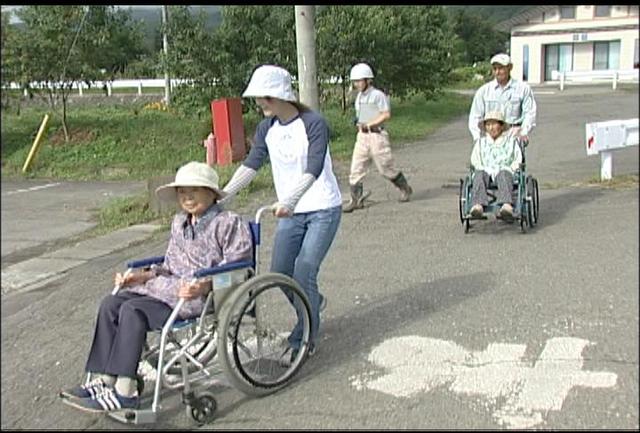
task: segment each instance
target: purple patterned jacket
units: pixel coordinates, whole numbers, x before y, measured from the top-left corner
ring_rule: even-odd
[[[157,270],[158,275],[145,283],[125,288],[125,290],[155,298],[174,308],[179,300],[177,295],[181,277],[188,278],[199,269],[252,258],[252,241],[248,224],[236,213],[223,210],[219,204],[213,204],[192,227],[190,215],[183,211],[175,215],[171,228],[171,235],[165,255],[165,261]],[[185,301],[178,316],[183,319],[199,315],[204,307],[205,297]]]

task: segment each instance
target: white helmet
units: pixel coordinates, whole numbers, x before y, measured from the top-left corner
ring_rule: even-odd
[[[242,96],[245,97],[271,97],[292,102],[298,101],[292,87],[292,78],[288,71],[280,67],[272,65],[263,65],[255,69],[248,85]]]
[[[374,77],[373,71],[369,65],[365,63],[359,63],[352,67],[350,74],[350,80],[373,79]]]

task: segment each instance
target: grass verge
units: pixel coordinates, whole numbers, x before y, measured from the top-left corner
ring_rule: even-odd
[[[3,110],[2,115],[2,178],[41,178],[65,180],[144,180],[158,176],[172,175],[178,167],[189,161],[206,159],[206,152],[202,142],[211,131],[211,117],[186,116],[171,109],[162,109],[162,103],[135,103],[88,106],[69,106],[68,122],[71,138],[65,141],[60,118],[43,107],[23,107],[20,111]],[[433,101],[418,96],[392,103],[392,117],[387,124],[394,148],[423,138],[450,120],[467,112],[472,97],[448,92]],[[98,226],[93,233],[100,234],[131,225],[157,220],[166,220],[167,215],[158,215],[151,211],[146,196],[113,199],[97,214]],[[352,123],[353,111],[351,105],[345,113],[339,107],[323,107],[322,112],[331,127],[331,154],[336,161],[346,161],[350,159],[356,132]],[[249,186],[240,193],[235,205],[242,206],[254,192],[262,190],[273,191],[270,169],[263,169]],[[49,124],[28,172],[22,174],[22,169],[45,113],[51,114]],[[243,117],[246,139],[252,138],[260,118],[251,112]],[[230,178],[238,163],[216,168],[223,186]]]

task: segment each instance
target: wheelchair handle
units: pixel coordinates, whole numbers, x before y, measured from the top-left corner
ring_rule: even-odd
[[[257,210],[255,220],[256,224],[259,224],[262,217],[262,214],[266,211],[271,211],[272,215],[275,210],[275,206],[273,205],[267,205],[261,207]]]

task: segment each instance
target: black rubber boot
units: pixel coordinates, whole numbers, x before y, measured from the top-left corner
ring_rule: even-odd
[[[364,207],[364,201],[369,194],[369,192],[363,194],[363,185],[360,181],[360,183],[354,185],[350,185],[350,189],[351,199],[343,208],[343,212],[348,213],[353,211]]]
[[[399,199],[400,202],[405,202],[409,201],[412,193],[413,192],[402,172],[400,172],[395,178],[390,181],[401,191],[401,196]]]

